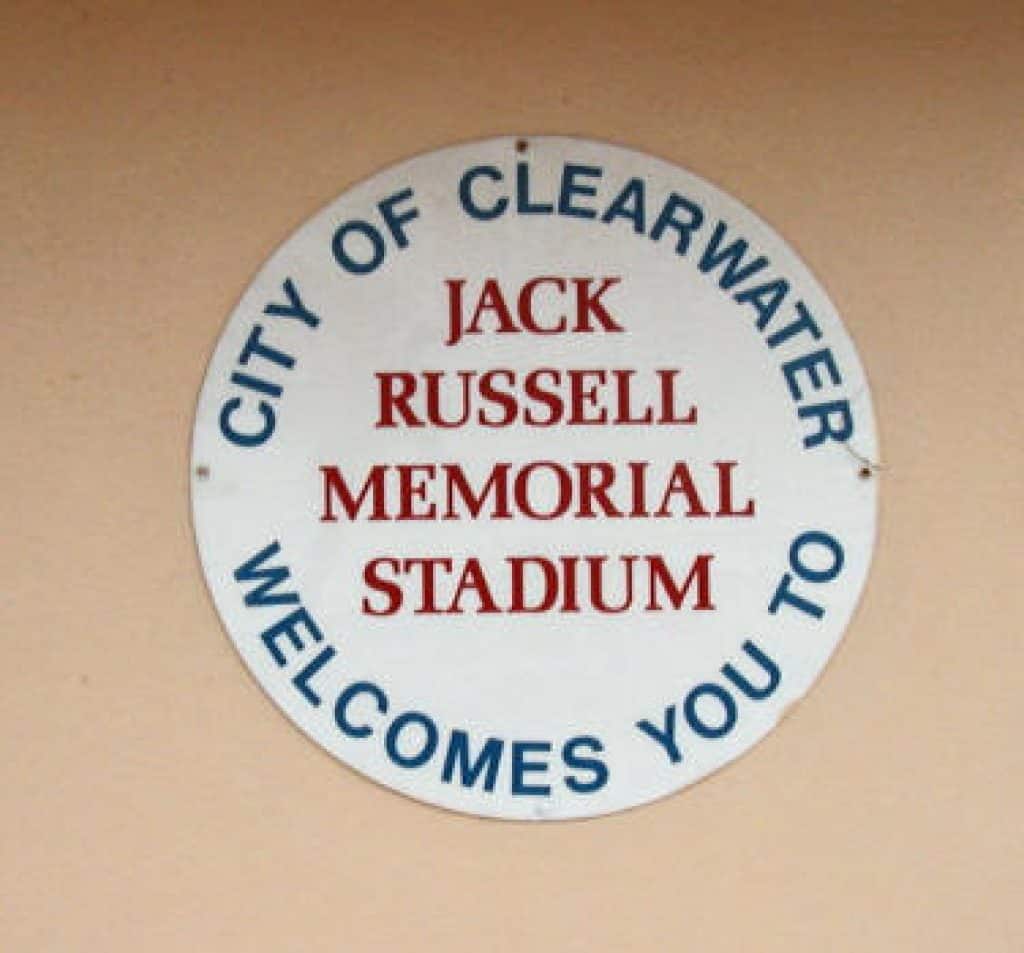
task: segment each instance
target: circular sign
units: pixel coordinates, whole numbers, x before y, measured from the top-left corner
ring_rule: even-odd
[[[503,818],[558,819],[597,815],[641,804],[691,784],[753,746],[812,685],[847,626],[868,572],[876,527],[875,432],[867,379],[833,304],[794,252],[746,207],[682,168],[627,149],[575,138],[493,139],[445,149],[396,165],[348,191],[304,225],[273,255],[244,295],[216,347],[197,408],[192,481],[195,532],[207,581],[228,633],[260,685],[303,731],[342,761],[391,788],[445,808]]]

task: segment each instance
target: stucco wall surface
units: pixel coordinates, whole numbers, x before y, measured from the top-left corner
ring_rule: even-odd
[[[1024,245],[1024,8],[1013,2],[534,3],[8,3],[3,4],[2,295],[3,478],[0,715],[0,948],[6,951],[634,950],[1015,952],[1024,949],[1024,804],[1021,497],[1024,346],[1020,250]],[[587,135],[651,152],[701,174],[754,208],[797,248],[836,301],[871,378],[883,449],[880,538],[866,594],[838,654],[803,704],[757,749],[691,791],[597,822],[533,825],[486,822],[429,808],[366,782],[308,743],[265,698],[224,636],[201,579],[189,518],[188,432],[206,361],[230,310],[267,254],[315,209],[385,164],[453,142],[507,133]]]

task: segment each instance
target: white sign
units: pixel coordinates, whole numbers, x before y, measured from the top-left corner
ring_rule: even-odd
[[[496,818],[583,818],[643,804],[693,783],[749,749],[815,681],[850,620],[869,568],[875,531],[876,483],[865,464],[878,450],[867,380],[834,306],[795,253],[752,212],[701,179],[663,161],[616,146],[571,138],[499,139],[447,148],[397,165],[356,186],[310,220],[275,253],[247,290],[219,341],[199,400],[193,446],[193,517],[205,575],[226,629],[256,679],[299,728],[342,761],[391,788],[442,807]]]

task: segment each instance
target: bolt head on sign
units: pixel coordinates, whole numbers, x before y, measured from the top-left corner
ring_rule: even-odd
[[[834,305],[794,251],[749,209],[694,174],[636,151],[578,138],[495,139],[442,149],[393,166],[352,188],[306,223],[275,252],[246,291],[216,346],[198,404],[193,447],[193,520],[206,579],[227,631],[254,677],[291,720],[338,759],[389,787],[435,805],[473,814],[514,819],[566,819],[604,814],[652,801],[697,781],[753,746],[814,683],[850,620],[868,572],[876,526],[876,482],[862,464],[878,455],[868,381]]]

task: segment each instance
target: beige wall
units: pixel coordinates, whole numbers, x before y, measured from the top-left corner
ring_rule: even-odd
[[[1019,2],[787,3],[439,3],[7,3],[3,4],[3,493],[0,844],[0,950],[277,951],[382,950],[1007,951],[1024,950],[1024,758],[1022,752],[1022,331],[1024,9]],[[642,809],[592,822],[529,826],[480,821],[424,807],[363,780],[306,741],[262,695],[223,634],[200,577],[188,517],[187,434],[205,363],[228,312],[266,254],[310,212],[383,164],[457,140],[509,132],[581,134],[621,142],[688,166],[754,207],[799,249],[841,308],[873,383],[885,455],[880,542],[866,596],[840,651],[805,703],[750,755],[693,789]]]

